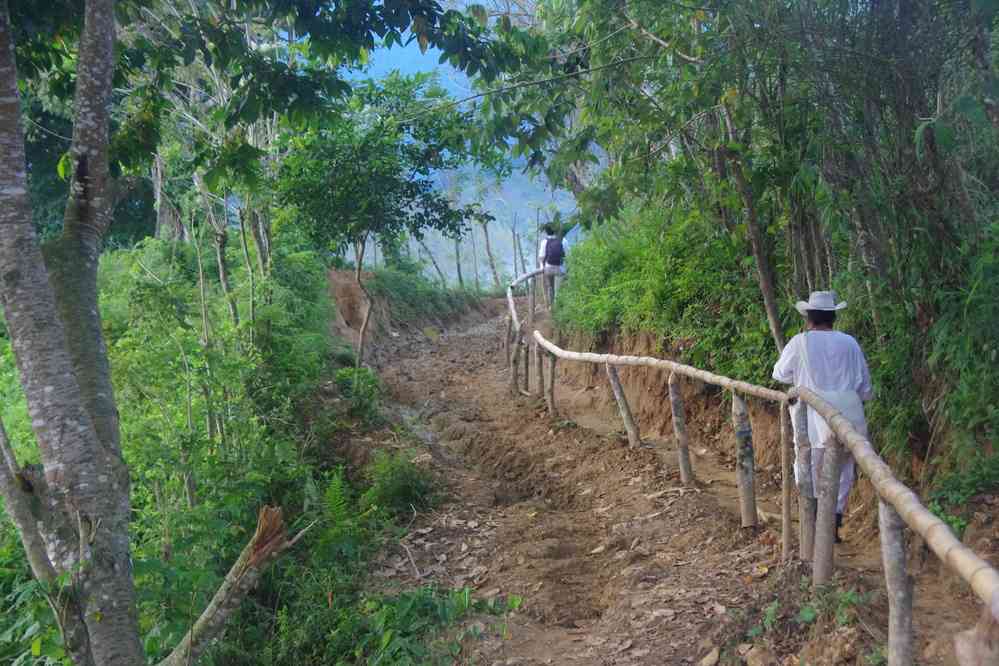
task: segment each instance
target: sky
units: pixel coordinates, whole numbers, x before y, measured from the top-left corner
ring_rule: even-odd
[[[500,271],[508,276],[514,275],[512,226],[515,220],[517,230],[528,242],[524,245],[529,263],[537,251],[535,228],[539,208],[542,222],[555,210],[569,214],[575,207],[572,195],[563,190],[551,191],[543,177],[532,178],[516,166],[512,173],[486,195],[483,206],[497,219],[490,227],[490,243]],[[465,75],[448,64],[437,64],[441,53],[433,48],[422,54],[415,42],[405,46],[377,50],[371,54],[368,67],[354,76],[361,78],[381,78],[395,70],[405,74],[436,71],[441,85],[457,99],[476,92]],[[426,241],[442,269],[452,280],[455,276],[455,253],[452,241],[432,236]],[[482,285],[492,284],[492,276],[485,260],[483,231],[476,229],[474,239],[479,255],[479,278]],[[462,271],[466,279],[474,279],[472,268],[474,263],[471,258],[472,238],[467,238],[462,251]],[[467,178],[468,187],[463,197],[463,204],[474,200],[474,178]]]

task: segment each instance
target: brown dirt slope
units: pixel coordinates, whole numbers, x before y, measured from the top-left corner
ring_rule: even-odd
[[[423,437],[428,451],[423,456],[447,482],[451,498],[434,513],[417,517],[399,547],[389,549],[376,564],[376,575],[392,586],[472,587],[480,597],[521,595],[524,607],[501,622],[486,619],[475,623],[479,639],[466,639],[461,664],[697,664],[721,646],[721,663],[737,663],[750,648],[744,633],[765,605],[801,587],[803,567],[779,563],[779,527],[771,523],[754,530],[741,530],[737,519],[727,419],[703,387],[689,386],[697,484],[693,489],[679,486],[672,443],[661,439],[665,385],[657,378],[631,376],[627,381],[629,396],[642,392],[660,396],[659,409],[643,402],[635,414],[648,432],[649,447],[628,449],[598,376],[571,369],[563,373],[557,398],[563,416],[550,420],[539,398],[510,397],[501,342],[503,319],[478,316],[438,335],[385,341],[380,372],[402,414]],[[866,649],[883,641],[884,605],[878,598],[880,567],[867,539],[856,535],[837,554],[851,585],[870,591],[868,617],[859,627],[809,631],[790,624],[767,644],[777,653],[772,663],[799,663],[799,652],[812,663],[865,663]],[[917,623],[924,663],[951,663],[947,643],[957,625],[974,622],[975,604],[944,591],[938,578],[929,575],[916,592],[921,604]],[[757,482],[764,512],[776,514],[776,468],[763,443]],[[755,411],[754,428],[759,443],[776,438],[776,429]],[[868,647],[842,650],[851,641]]]

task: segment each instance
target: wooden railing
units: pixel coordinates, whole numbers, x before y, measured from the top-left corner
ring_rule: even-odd
[[[879,497],[879,532],[889,605],[888,666],[910,666],[913,662],[913,637],[912,626],[913,580],[907,573],[904,528],[919,534],[944,565],[965,580],[986,606],[976,627],[955,636],[955,650],[961,666],[999,665],[999,572],[957,539],[946,523],[930,512],[913,491],[900,482],[869,442],[841,413],[811,390],[796,387],[785,393],[664,359],[570,351],[556,345],[537,330],[524,337],[534,318],[534,279],[544,272],[540,270],[523,275],[507,288],[508,316],[505,346],[513,393],[529,393],[529,381],[521,388],[518,375],[519,357],[524,357],[524,380],[528,380],[532,350],[536,360],[537,393],[544,393],[550,416],[555,416],[555,367],[557,359],[604,365],[632,447],[640,444],[640,435],[618,377],[616,366],[648,367],[669,372],[669,395],[682,484],[692,483],[694,478],[688,450],[685,413],[678,380],[683,377],[725,388],[731,392],[733,424],[736,436],[736,471],[743,528],[757,525],[754,458],[751,426],[744,395],[780,404],[782,494],[782,558],[792,558],[792,438],[798,451],[799,558],[812,563],[813,586],[828,584],[833,574],[836,502],[842,463],[847,451],[870,479]],[[827,421],[836,438],[827,442],[817,492],[812,486],[805,409],[794,409],[798,422],[792,430],[789,406],[799,399]],[[527,322],[521,321],[517,312],[513,289],[526,281],[531,295]],[[548,373],[540,372],[543,356],[547,357]]]

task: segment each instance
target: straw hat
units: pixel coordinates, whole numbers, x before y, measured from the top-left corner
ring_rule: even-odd
[[[819,291],[811,293],[808,301],[798,301],[795,306],[798,312],[804,316],[808,310],[831,311],[837,311],[845,308],[847,305],[846,301],[837,303],[837,297],[835,291]]]

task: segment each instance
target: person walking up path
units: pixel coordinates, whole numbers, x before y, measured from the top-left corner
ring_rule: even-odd
[[[546,224],[543,229],[545,234],[539,245],[538,257],[539,263],[544,268],[544,291],[546,303],[549,309],[553,307],[556,289],[556,279],[565,272],[563,267],[565,252],[563,241],[560,236],[556,234],[552,224]]]
[[[800,301],[794,306],[806,319],[806,329],[790,340],[773,369],[772,378],[782,383],[811,389],[841,412],[861,435],[867,437],[868,433],[863,404],[874,396],[866,358],[858,342],[851,335],[833,330],[837,312],[847,306],[845,302],[837,303],[835,291],[811,292],[808,302]],[[825,445],[834,435],[825,420],[799,400],[792,410],[807,409],[808,434],[811,447],[811,468],[813,488],[817,488]],[[836,543],[841,541],[839,533],[849,493],[854,483],[856,474],[854,458],[848,454],[842,468],[836,508]]]

